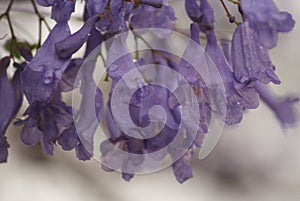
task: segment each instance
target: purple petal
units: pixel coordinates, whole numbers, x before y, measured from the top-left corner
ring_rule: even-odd
[[[270,107],[277,117],[283,126],[287,126],[289,124],[295,124],[297,121],[299,112],[295,106],[299,103],[299,98],[297,97],[278,97],[274,94],[272,92],[268,87],[261,84],[257,83],[256,87],[262,100]]]
[[[139,12],[132,16],[130,21],[130,25],[135,29],[152,28],[156,28],[173,30],[175,18],[174,11],[172,7],[165,5],[161,8],[154,8],[150,6],[144,5],[142,5]],[[164,36],[158,36],[161,37],[166,37]],[[143,20],[143,19],[147,19],[148,20]]]
[[[14,115],[12,116],[15,116],[18,112],[22,105],[23,101],[23,89],[21,81],[21,74],[24,69],[25,68],[20,68],[16,70],[12,79],[12,84],[15,92],[16,102],[15,108],[14,111]]]
[[[55,70],[56,69],[61,69],[61,71],[64,71],[68,65],[69,61],[60,59],[56,53],[55,47],[55,43],[56,43],[66,38],[70,35],[70,31],[69,27],[67,23],[57,23],[51,31],[46,40],[43,44],[39,49],[34,57],[28,65],[32,70],[41,72],[46,70],[47,69]]]
[[[201,19],[199,23],[200,30],[203,32],[213,30],[214,26],[215,17],[214,16],[213,10],[209,4],[207,0],[200,0],[200,11],[202,14]]]
[[[21,74],[21,78],[23,85],[23,89],[27,99],[29,103],[31,103],[37,100],[38,101],[46,101],[50,99],[53,95],[58,85],[58,82],[56,81],[49,83],[45,83],[44,80],[43,76],[41,72],[34,71],[30,68],[27,66],[23,72]]]
[[[76,147],[79,143],[78,137],[75,126],[73,125],[63,131],[59,139],[58,138],[58,142],[64,150],[71,150]]]
[[[41,140],[41,145],[43,152],[47,155],[52,156],[53,154],[54,146],[53,142],[50,142],[46,140],[43,138]]]
[[[76,58],[78,59],[72,59],[68,66],[64,72],[62,76],[62,78],[59,84],[61,92],[67,92],[73,90],[73,89],[78,86],[73,85],[75,84],[76,77],[79,71],[81,66],[82,66],[83,60],[83,59]]]
[[[39,5],[44,6],[46,7],[53,6],[57,0],[36,0]]]
[[[32,54],[31,49],[27,46],[24,46],[20,47],[20,53],[25,60],[27,61],[31,61],[33,57]]]
[[[257,34],[260,41],[265,48],[271,48],[275,47],[277,42],[278,36],[278,32],[288,32],[292,30],[294,26],[295,22],[290,14],[286,12],[280,12],[273,1],[274,0],[241,0],[240,5],[244,16],[243,16],[245,20],[249,21],[251,27]]]
[[[14,87],[8,79],[7,75],[6,70],[9,65],[10,61],[10,57],[5,57],[0,60],[0,115],[0,164],[1,162],[5,162],[7,161],[9,144],[7,142],[6,138],[5,133],[11,121],[15,115],[16,111],[18,111],[17,98],[16,92],[17,94],[17,92]]]
[[[102,43],[103,39],[103,37],[101,33],[93,26],[91,29],[89,38],[88,39],[86,44],[86,48],[85,52],[84,57],[86,57],[96,48]]]
[[[9,124],[11,120],[14,116],[14,114],[16,103],[16,95],[14,89],[7,76],[6,70],[7,66],[8,68],[9,62],[5,61],[6,59],[7,58],[2,58],[0,62],[0,112],[0,136],[4,135]]]
[[[220,47],[218,46],[216,37],[213,31],[209,32],[206,32],[207,39],[208,41],[206,49],[207,52],[214,62],[217,68],[224,83],[227,101],[227,106],[225,122],[230,125],[235,124],[240,122],[242,118],[242,114],[244,109],[252,109],[258,107],[258,95],[251,83],[241,84],[237,83],[235,79],[233,78],[233,74],[230,70],[229,64],[226,59]]]
[[[129,182],[134,176],[134,174],[124,173],[122,173],[122,177],[125,181]]]
[[[163,0],[140,0],[139,2],[140,4],[144,4],[157,8],[161,8],[164,4],[163,5]]]
[[[197,3],[196,0],[185,0],[185,8],[188,15],[192,20],[192,21],[196,22],[200,22],[202,14],[200,11],[200,7]]]
[[[245,83],[252,80],[258,80],[263,83],[266,84],[271,81],[276,84],[280,84],[280,81],[274,72],[275,68],[270,59],[267,49],[260,44],[256,34],[249,26],[249,23],[246,21],[238,26],[233,36],[232,45],[232,53],[231,51],[233,69],[235,77],[240,83]]]
[[[75,4],[76,1],[66,0],[57,0],[57,2],[53,5],[51,13],[51,18],[55,20],[57,22],[67,22],[70,18],[72,12],[74,12]]]
[[[177,180],[179,183],[183,183],[184,182],[188,179],[192,178],[193,176],[192,171],[192,167],[190,163],[190,162],[192,155],[192,151],[190,150],[188,150],[181,158],[174,163],[172,165],[173,170]]]
[[[69,36],[63,40],[55,44],[56,51],[59,56],[60,57],[64,59],[67,58],[71,57],[72,55],[73,54],[78,51],[87,40],[89,36],[90,31],[95,22],[98,20],[98,16],[92,16],[94,17],[90,17],[79,30],[75,33]]]
[[[7,162],[8,155],[8,151],[9,145],[7,142],[6,137],[2,135],[0,135],[0,163]]]
[[[37,121],[31,118],[29,118],[25,123],[25,124],[20,135],[20,137],[22,141],[25,145],[32,146],[37,144],[42,138],[43,132],[38,129],[37,125]]]
[[[82,143],[80,143],[75,147],[76,153],[76,157],[80,160],[84,160],[82,161],[89,160],[90,160],[92,156],[93,156],[91,152],[88,151]]]
[[[91,16],[92,16],[96,14],[100,14],[104,13],[104,10],[107,5],[108,1],[109,0],[86,0],[86,9],[90,17]]]

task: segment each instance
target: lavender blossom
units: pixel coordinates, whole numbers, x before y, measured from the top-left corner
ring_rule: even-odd
[[[200,10],[200,6],[197,4],[196,0],[185,0],[185,8],[188,15],[193,22],[199,22],[201,20],[202,14]]]
[[[214,18],[213,10],[209,4],[207,0],[200,0],[200,9],[201,15],[202,13],[201,19],[199,23],[200,30],[203,32],[211,30],[215,29],[214,28],[215,16]]]
[[[268,105],[283,126],[295,125],[298,120],[298,112],[295,105],[300,100],[291,96],[277,97],[265,85],[269,83],[281,84],[267,50],[276,46],[279,33],[292,31],[295,22],[289,13],[280,11],[272,0],[240,0],[236,2],[243,21],[238,24],[222,2],[230,23],[235,22],[237,26],[231,41],[216,37],[214,10],[210,5],[208,0],[185,0],[185,10],[192,23],[190,27],[190,39],[180,59],[181,52],[171,48],[172,42],[179,48],[184,40],[173,40],[176,20],[175,10],[167,0],[86,0],[82,2],[84,7],[83,26],[72,35],[68,24],[75,9],[76,0],[36,0],[37,5],[51,8],[51,18],[55,23],[53,27],[49,26],[33,1],[34,10],[39,20],[39,31],[41,35],[44,22],[49,30],[46,40],[42,42],[43,37],[39,35],[38,45],[27,43],[25,38],[20,40],[18,32],[14,31],[15,26],[11,9],[15,1],[11,1],[0,18],[7,17],[11,38],[5,45],[5,51],[9,50],[9,57],[5,57],[0,60],[0,163],[7,161],[9,144],[6,135],[6,131],[12,119],[17,118],[15,125],[23,125],[20,137],[24,144],[30,146],[40,144],[44,154],[52,155],[56,143],[65,151],[74,150],[79,160],[90,160],[97,151],[101,152],[102,166],[105,171],[121,171],[124,180],[130,181],[136,173],[143,171],[156,171],[165,166],[165,160],[171,159],[174,174],[178,182],[182,183],[193,177],[191,160],[196,147],[201,148],[199,158],[205,157],[210,151],[220,134],[223,123],[216,120],[224,113],[219,111],[226,108],[226,115],[224,121],[228,126],[241,122],[245,110],[258,108],[260,98]],[[96,62],[101,52],[107,75],[105,81],[112,82],[107,102],[94,79],[96,68]],[[81,100],[79,108],[69,106],[61,99],[65,92],[71,93]],[[107,138],[94,151],[95,135],[100,122]],[[131,55],[132,48],[126,47],[132,35],[135,40],[131,45],[146,49],[136,52],[136,59]],[[24,94],[29,104],[21,120],[16,116],[23,102]],[[205,53],[200,43],[200,31],[206,39]],[[85,54],[72,56],[85,45]],[[220,93],[219,85],[225,88],[225,98]],[[9,66],[10,60],[14,61],[13,68]],[[100,121],[105,110],[105,121]],[[154,33],[143,37],[146,32]],[[98,48],[103,42],[104,48]],[[213,134],[203,138],[209,132]],[[147,42],[151,35],[152,42]],[[181,30],[181,25],[175,27]],[[166,31],[156,31],[162,28]],[[5,40],[6,35],[0,39]]]
[[[243,15],[245,21],[249,21],[251,28],[257,33],[259,41],[266,48],[272,48],[276,46],[277,41],[279,32],[288,32],[292,30],[294,26],[295,22],[292,18],[291,14],[287,12],[280,12],[273,1],[274,0],[240,0],[240,4]]]
[[[72,125],[64,130],[61,134],[61,135],[57,141],[58,143],[63,149],[68,151],[73,149],[75,148],[77,158],[84,161],[87,160],[89,160],[92,156],[91,152],[90,152],[86,149],[84,144],[82,143],[80,138],[78,135],[76,128],[74,124],[72,124]]]
[[[39,5],[44,6],[46,7],[53,6],[57,0],[36,0]]]
[[[63,128],[69,127],[73,121],[72,115],[71,108],[67,106],[61,101],[60,102],[59,97],[53,97],[53,101],[49,102],[50,103],[36,101],[32,103],[27,109],[23,115],[28,115],[27,119],[17,122],[17,125],[24,124],[21,134],[21,139],[23,143],[29,146],[33,146],[39,142],[41,142],[42,147],[45,154],[49,155],[53,154],[54,143],[58,140],[61,134],[60,131]]]
[[[104,10],[107,5],[109,1],[110,0],[86,0],[86,11],[89,16],[97,15],[98,14],[105,14],[104,11]]]
[[[81,66],[82,66],[83,62],[83,59],[77,58],[76,59],[72,59],[68,66],[62,75],[62,77],[59,84],[59,87],[62,92],[67,92],[72,90],[76,87],[78,87],[75,84],[76,76],[77,76]]]
[[[7,162],[8,150],[9,145],[6,139],[5,133],[10,123],[14,117],[18,112],[22,104],[23,98],[22,87],[20,81],[20,73],[23,71],[22,67],[16,70],[13,77],[12,82],[8,79],[6,70],[9,65],[10,61],[10,57],[5,57],[0,60],[0,112],[1,110],[0,117],[0,162]]]
[[[87,40],[89,36],[89,34],[91,30],[94,25],[94,23],[98,20],[98,16],[92,16],[94,17],[90,17],[84,24],[80,30],[64,39],[56,43],[55,46],[56,51],[60,58],[64,59],[72,57],[71,56],[71,55],[78,51]]]
[[[200,45],[200,30],[198,24],[194,23],[190,25],[190,31],[191,35],[190,37],[192,41],[187,46],[184,53],[183,58],[189,58],[189,60],[194,62],[192,65],[183,59],[180,62],[178,66],[178,72],[187,80],[189,84],[193,89],[194,93],[197,98],[200,114],[198,133],[198,137],[203,136],[207,131],[206,118],[210,112],[210,102],[209,93],[206,85],[203,79],[199,73],[195,68],[196,65],[198,65],[201,59],[197,57],[192,56]],[[174,100],[174,95],[169,100],[169,104],[171,104],[172,109],[176,104]],[[185,95],[184,90],[179,94]]]
[[[292,125],[296,123],[298,119],[298,115],[296,107],[295,107],[298,102],[299,104],[299,98],[297,97],[277,97],[268,87],[263,85],[257,82],[256,87],[256,88],[259,93],[260,97],[269,107],[275,114],[277,118],[283,126]]]
[[[151,6],[155,8],[162,8],[163,4],[164,4],[164,0],[137,0],[137,2],[141,4],[145,4]]]
[[[46,101],[56,92],[59,81],[62,77],[63,72],[65,71],[68,66],[70,62],[70,58],[63,59],[58,56],[55,49],[55,43],[69,36],[70,32],[67,23],[57,23],[45,41],[36,54],[28,64],[21,76],[22,78],[23,86],[26,97],[30,103],[36,100],[41,101]]]
[[[230,70],[229,64],[226,60],[224,55],[221,49],[217,43],[216,37],[213,31],[208,31],[210,32],[206,32],[208,41],[206,49],[207,52],[215,63],[216,66],[223,80],[225,88],[227,101],[227,111],[225,122],[230,125],[238,123],[242,120],[243,109],[253,109],[257,108],[259,103],[258,100],[258,95],[252,83],[240,84],[234,79],[233,74]]]
[[[141,5],[140,8],[136,12],[131,18],[130,22],[130,26],[134,29],[152,28],[156,28],[173,30],[174,24],[174,22],[176,19],[173,8],[171,6],[167,6],[165,2],[162,8],[155,8],[151,6],[145,5]],[[164,36],[159,36],[162,37],[166,37]],[[148,19],[146,20],[143,19]]]
[[[130,2],[124,2],[121,0],[115,0],[109,2],[109,11],[103,13],[103,17],[96,23],[96,27],[98,31],[106,32],[106,34],[104,35],[106,39],[110,38],[119,33],[125,32],[128,31],[128,27],[126,23],[128,20],[128,16],[131,11],[132,11],[133,7],[132,3]]]
[[[231,53],[233,70],[235,78],[241,83],[246,83],[250,81],[258,80],[265,84],[272,82],[276,84],[281,84],[279,79],[274,72],[275,71],[275,67],[272,63],[269,56],[268,51],[259,41],[256,33],[250,28],[248,20],[238,26],[233,36],[232,43],[232,49]]]
[[[10,57],[5,57],[0,60],[0,112],[1,110],[0,117],[0,164],[1,162],[5,162],[7,161],[8,153],[8,149],[9,145],[6,139],[5,133],[8,127],[11,120],[14,116],[15,106],[16,102],[15,97],[15,93],[14,89],[7,76],[6,70],[9,65],[10,61]]]
[[[191,160],[192,154],[192,150],[190,149],[188,150],[187,150],[185,154],[178,160],[172,164],[172,167],[175,175],[178,182],[181,183],[185,182],[186,180],[191,178],[193,177],[192,170],[192,166],[190,162]]]
[[[55,20],[55,21],[59,23],[62,22],[67,22],[70,18],[72,12],[74,12],[75,6],[75,2],[77,1],[63,0],[56,0],[56,2],[57,3],[53,4],[51,14],[51,18]]]

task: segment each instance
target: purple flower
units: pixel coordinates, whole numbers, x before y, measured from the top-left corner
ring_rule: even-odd
[[[26,64],[24,61],[23,63],[19,65],[16,63],[12,64],[17,68],[16,71],[15,71],[12,79],[12,83],[15,93],[15,98],[16,100],[14,114],[13,116],[15,116],[18,112],[22,105],[23,101],[24,92],[23,91],[23,86],[21,80],[21,75],[26,65]]]
[[[168,102],[171,92],[164,88],[160,86],[150,85],[142,88],[135,93],[132,97],[129,103],[129,111],[132,119],[135,124],[141,127],[148,126],[151,122],[149,116],[149,111],[152,107],[156,105],[160,105],[164,109],[166,116],[166,120],[165,125],[160,132],[153,137],[149,138],[155,131],[155,128],[151,129],[150,133],[145,132],[144,134],[148,139],[144,140],[146,145],[148,153],[151,153],[159,150],[167,146],[174,138],[179,129],[180,121],[180,114],[179,110],[175,108],[171,109],[169,106]],[[158,113],[156,118],[160,118]],[[145,93],[144,91],[149,91]],[[179,117],[179,119],[176,118]],[[146,135],[149,134],[149,136]]]
[[[104,12],[103,16],[96,24],[96,28],[102,32],[106,32],[104,36],[105,36],[106,39],[110,38],[119,33],[125,32],[128,31],[128,27],[126,23],[127,20],[128,22],[128,17],[132,10],[133,6],[131,2],[122,2],[122,0],[113,0],[115,1],[110,1],[110,5],[109,6],[110,10],[106,12]]]
[[[57,22],[67,22],[70,18],[72,12],[74,12],[75,4],[76,1],[68,0],[56,0],[56,3],[52,6],[51,17],[53,19]]]
[[[51,102],[42,102],[36,101],[30,104],[30,105],[25,112],[24,115],[28,115],[27,119],[17,122],[17,125],[24,124],[21,134],[21,139],[23,143],[29,146],[33,146],[39,142],[41,142],[42,148],[45,154],[52,155],[53,153],[54,143],[59,139],[61,134],[60,130],[69,127],[73,122],[71,108],[67,106],[61,101],[59,97],[54,97]]]
[[[176,19],[173,8],[172,7],[165,4],[164,4],[162,8],[155,8],[151,6],[145,5],[141,5],[136,12],[131,18],[130,22],[130,26],[134,29],[152,28],[165,29],[173,30],[174,24],[174,22]],[[166,37],[163,35],[158,35],[161,37]],[[146,20],[143,19],[148,19]]]
[[[102,93],[95,83],[93,76],[94,71],[95,67],[95,61],[99,55],[99,51],[94,51],[84,60],[84,64],[77,75],[78,79],[75,87],[80,84],[80,92],[82,96],[80,103],[80,107],[74,113],[74,126],[75,124],[77,134],[81,142],[76,147],[76,154],[78,158],[82,160],[86,160],[93,155],[93,145],[94,135],[102,116],[103,112],[103,100]]]
[[[20,108],[22,103],[23,97],[22,89],[20,81],[20,73],[23,69],[21,68],[16,70],[11,83],[7,76],[6,70],[10,63],[10,57],[5,57],[0,60],[0,118],[0,163],[8,161],[7,160],[9,143],[8,145],[6,138],[5,133],[11,121],[18,112]]]
[[[209,4],[207,0],[200,0],[200,9],[201,15],[202,15],[200,20],[199,23],[200,30],[203,32],[213,30],[214,28],[214,23],[215,19],[214,15],[213,10]]]
[[[140,4],[144,4],[157,8],[161,8],[163,6],[164,2],[164,0],[140,0],[138,1]]]
[[[113,88],[117,82],[127,73],[131,70],[135,68],[136,68],[136,66],[134,62],[130,53],[123,55],[124,52],[129,52],[127,48],[125,37],[124,38],[118,37],[113,40],[113,42],[109,48],[107,60],[106,62],[107,66],[107,72],[109,76],[113,79]]]
[[[69,58],[82,47],[82,46],[87,40],[92,27],[93,27],[95,22],[98,20],[98,16],[93,16],[88,19],[81,28],[80,30],[79,30],[75,33],[60,41],[55,44],[56,51],[60,58],[64,59]]]
[[[188,179],[189,179],[193,177],[192,170],[192,166],[190,162],[191,161],[192,153],[193,152],[192,149],[188,149],[183,156],[174,163],[172,165],[173,170],[177,180],[179,183],[183,183],[184,182]]]
[[[64,150],[70,150],[75,148],[77,158],[80,160],[89,160],[93,155],[93,139],[95,131],[101,119],[103,111],[103,98],[101,92],[95,84],[93,79],[92,74],[94,67],[94,63],[87,59],[85,62],[87,62],[82,70],[84,74],[80,73],[80,91],[82,95],[81,103],[79,109],[74,116],[76,120],[72,125],[64,130],[58,140],[58,142]],[[77,74],[78,68],[77,66],[69,66],[76,69],[70,69],[70,72],[64,71],[70,76],[66,78],[70,85],[74,85],[74,78]],[[76,62],[77,60],[80,64],[82,62],[80,58],[72,61]],[[72,71],[76,75],[71,75]],[[94,105],[94,108],[89,106]],[[72,87],[78,87],[77,85]],[[76,65],[76,63],[73,64]]]
[[[76,59],[72,59],[68,66],[64,72],[62,76],[61,80],[59,84],[60,90],[63,92],[67,92],[73,90],[75,86],[75,83],[76,77],[83,63],[83,59],[77,58]]]
[[[62,77],[63,73],[68,66],[70,62],[70,58],[63,59],[58,56],[55,49],[55,44],[59,41],[64,39],[70,35],[70,31],[67,23],[57,23],[43,44],[39,49],[36,54],[28,64],[21,76],[25,95],[30,103],[36,100],[42,101],[46,101],[56,92],[59,81]]]
[[[57,54],[55,49],[55,45],[56,43],[65,39],[69,36],[70,36],[70,31],[69,27],[67,23],[57,23],[51,31],[47,38],[43,44],[38,50],[36,54],[28,65],[28,67],[35,71],[36,71],[40,72],[52,70],[51,71],[59,70],[61,72],[56,72],[60,74],[66,69],[67,66],[70,61],[68,57],[68,59],[63,59],[59,58]],[[45,79],[44,81],[46,82],[50,81]]]
[[[63,149],[68,151],[73,149],[75,148],[77,158],[80,160],[89,160],[92,156],[91,152],[90,152],[86,149],[84,144],[81,141],[81,140],[78,135],[76,128],[74,124],[72,124],[72,125],[64,130],[58,140],[58,144],[60,144]]]
[[[270,81],[276,84],[280,84],[280,81],[274,72],[275,68],[271,61],[269,56],[268,51],[259,41],[260,41],[257,37],[257,35],[251,28],[248,21],[245,21],[237,27],[233,36],[232,43],[232,49],[231,53],[232,59],[232,63],[234,75],[238,82],[242,83],[246,83],[250,81],[258,80],[265,84],[269,83]]]
[[[185,0],[185,8],[188,15],[193,22],[199,22],[201,20],[202,14],[200,11],[200,7],[196,1],[197,0]]]
[[[9,144],[8,144],[6,136],[3,135],[5,134],[0,134],[0,163],[7,162],[8,154],[8,152]]]
[[[102,155],[102,168],[107,171],[112,171],[118,169],[122,170],[122,176],[124,180],[128,181],[133,178],[134,174],[134,167],[137,166],[143,162],[144,158],[142,153],[144,152],[144,144],[142,140],[129,137],[123,135],[119,137],[112,137],[105,141],[101,143],[100,148]],[[128,153],[138,154],[138,156],[133,156],[129,154],[123,154]],[[110,167],[105,166],[110,164]]]
[[[220,74],[224,84],[226,93],[227,103],[226,117],[225,122],[230,125],[238,123],[242,120],[242,114],[244,109],[252,109],[257,108],[259,104],[258,99],[258,95],[252,83],[239,84],[233,77],[233,73],[230,70],[229,64],[226,59],[220,47],[218,46],[216,37],[213,31],[209,31],[211,32],[206,32],[206,36],[208,41],[206,48],[207,52],[214,62]]]
[[[194,94],[197,98],[200,113],[199,126],[200,124],[199,130],[199,134],[207,132],[206,125],[206,118],[210,111],[210,102],[209,93],[207,88],[203,79],[199,73],[195,68],[201,61],[200,54],[199,57],[195,57],[194,55],[200,46],[200,32],[198,24],[194,23],[190,26],[191,37],[192,41],[188,45],[185,50],[183,57],[178,66],[178,72],[187,80],[189,84],[193,89]],[[174,105],[170,107],[172,108],[176,106],[173,95],[169,100],[169,104]],[[185,89],[178,89],[183,91],[179,94],[186,96]],[[188,60],[194,62],[191,64],[186,61],[187,58],[189,58]]]
[[[180,112],[175,108],[169,108],[169,99],[172,93],[172,92],[162,86],[144,83],[146,82],[142,80],[140,84],[142,86],[134,93],[129,102],[129,111],[134,123],[142,127],[146,126],[150,123],[149,112],[150,108],[156,105],[160,105],[164,109],[166,116],[166,123],[165,128],[161,129],[162,134],[156,134],[159,135],[169,135],[167,131],[164,131],[164,129],[177,130],[179,125],[178,123],[180,120]],[[159,55],[145,55],[142,61],[138,62],[137,65],[142,65],[152,64],[164,66],[170,66],[166,59],[167,58],[171,59],[168,54],[161,51]],[[163,75],[158,72],[154,72],[155,74],[155,78],[154,80],[161,83],[165,82],[165,75]],[[162,54],[166,56],[166,58],[162,58]],[[159,114],[157,112],[157,118],[159,118]],[[166,144],[170,143],[166,140]],[[155,68],[152,66],[148,68]],[[164,147],[163,145],[160,147]],[[179,119],[176,118],[179,117]],[[169,132],[172,133],[172,131]]]
[[[287,12],[280,12],[273,1],[274,0],[241,0],[240,4],[243,14],[244,20],[249,21],[251,28],[256,32],[261,43],[265,48],[272,48],[276,46],[277,41],[279,32],[288,32],[292,30],[294,26],[295,22],[292,18],[291,14]]]
[[[286,98],[281,97],[277,97],[268,87],[263,85],[257,82],[256,87],[256,88],[259,93],[260,97],[270,108],[275,114],[278,119],[283,126],[286,126],[290,124],[294,124],[297,122],[298,118],[298,112],[295,106],[298,102],[299,104],[299,98],[297,97],[284,97]]]
[[[6,138],[5,133],[11,121],[15,114],[14,115],[16,100],[16,95],[13,86],[8,79],[7,75],[6,70],[9,65],[10,61],[10,57],[5,57],[0,60],[0,114],[0,164],[1,162],[5,162],[7,161],[9,144],[7,142]]]
[[[98,14],[104,14],[104,10],[107,5],[109,1],[110,0],[87,0],[85,1],[86,3],[86,11],[89,16],[92,16]]]
[[[86,57],[96,48],[102,43],[103,39],[103,37],[101,33],[94,27],[92,27],[90,33],[90,35],[86,43],[86,48],[85,52],[84,57]]]
[[[53,6],[57,0],[36,0],[39,5],[48,7],[49,6]]]

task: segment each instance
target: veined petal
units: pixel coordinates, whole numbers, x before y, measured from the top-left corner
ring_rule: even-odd
[[[245,20],[249,21],[251,27],[257,34],[261,44],[266,48],[272,48],[276,46],[277,41],[279,32],[288,32],[292,30],[294,26],[295,22],[292,18],[291,14],[284,12],[280,12],[273,1],[274,0],[241,0],[240,5],[244,16],[243,16]]]
[[[87,40],[92,27],[93,27],[95,22],[98,20],[98,16],[92,16],[94,17],[90,17],[79,30],[75,33],[69,36],[63,40],[55,44],[56,51],[60,58],[69,58],[77,51],[78,51]]]
[[[295,124],[297,121],[299,117],[299,112],[295,106],[299,103],[299,97],[279,97],[274,94],[268,87],[263,85],[257,82],[256,87],[257,91],[258,91],[261,98],[270,108],[275,114],[276,116],[283,126],[286,126],[290,124]]]
[[[267,50],[259,41],[256,34],[250,27],[248,20],[239,25],[236,30],[233,36],[232,45],[232,51],[231,53],[232,57],[232,61],[233,71],[236,79],[241,83],[245,83],[249,81],[259,80],[261,82],[265,84],[272,82],[276,84],[280,84],[280,81],[274,72],[275,71],[275,67],[272,63]]]

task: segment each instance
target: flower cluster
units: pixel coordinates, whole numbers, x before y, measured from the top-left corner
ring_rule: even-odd
[[[89,160],[93,156],[94,150],[93,138],[98,124],[102,118],[108,133],[108,139],[101,143],[100,150],[102,154],[103,168],[108,171],[120,169],[124,179],[128,181],[135,175],[134,167],[143,163],[145,154],[160,152],[155,155],[155,160],[162,160],[169,155],[174,161],[172,167],[177,180],[181,183],[192,177],[191,159],[196,147],[201,148],[204,136],[209,132],[208,128],[212,109],[208,88],[201,74],[188,61],[166,52],[152,48],[135,58],[128,52],[127,41],[128,31],[142,29],[159,29],[175,31],[176,16],[174,10],[167,0],[85,0],[84,23],[78,31],[71,33],[68,23],[74,10],[76,1],[66,0],[35,0],[40,6],[51,7],[51,18],[56,22],[46,39],[37,50],[33,51],[25,45],[17,47],[23,59],[15,60],[12,50],[10,56],[3,57],[0,62],[0,162],[7,161],[9,144],[5,135],[7,128],[19,111],[25,95],[29,105],[22,117],[13,124],[23,126],[20,137],[25,145],[32,146],[40,143],[44,154],[51,155],[57,143],[65,150],[75,149],[77,158],[81,160]],[[272,0],[251,0],[229,1],[236,4],[242,17],[242,22],[237,22],[228,12],[229,22],[237,24],[230,43],[221,43],[216,36],[214,10],[207,0],[185,0],[185,10],[190,19],[190,42],[185,48],[184,57],[201,58],[193,50],[194,45],[201,46],[200,35],[206,41],[204,50],[216,67],[225,89],[226,111],[224,122],[228,125],[240,124],[245,110],[258,108],[260,98],[272,109],[282,125],[293,124],[298,120],[294,106],[299,98],[287,97],[282,99],[271,92],[268,88],[269,83],[280,84],[280,79],[275,73],[275,68],[268,53],[269,49],[276,47],[278,32],[290,32],[296,24],[289,13],[279,11]],[[173,92],[159,85],[149,84],[140,71],[136,71],[136,84],[139,88],[131,96],[127,105],[132,123],[141,127],[146,127],[151,123],[149,112],[156,104],[163,108],[166,119],[165,124],[154,137],[150,131],[142,134],[130,127],[131,137],[121,128],[112,111],[118,106],[113,104],[113,91],[128,73],[147,64],[166,66],[177,72],[187,81],[188,85],[178,83],[174,80],[169,80],[177,89],[179,96],[174,96]],[[93,78],[93,73],[96,67],[95,63],[88,58],[98,46],[114,37],[118,38],[107,45],[106,71],[108,80],[113,84],[106,104],[100,91]],[[197,118],[189,116],[190,122],[196,122],[197,126],[195,135],[188,132],[177,139],[176,135],[180,129],[183,114],[181,103],[189,101],[186,86],[191,88],[197,99],[196,106],[199,111]],[[62,94],[71,91],[78,87],[83,98],[78,112],[62,100]],[[169,79],[157,71],[154,77],[156,82],[162,82]],[[11,59],[15,68],[14,74],[11,79],[7,72]],[[81,58],[72,56],[85,44],[85,53]],[[168,32],[162,32],[154,35],[162,40],[168,36]],[[77,76],[83,63],[86,65],[84,76]],[[109,167],[105,161],[117,160],[115,167]],[[127,153],[127,157],[120,159],[118,150]],[[95,112],[96,121],[91,117],[90,104]],[[144,40],[142,34],[146,32],[142,30],[135,37]],[[144,138],[133,138],[135,134],[144,136]],[[168,146],[172,141],[176,141],[176,146]],[[182,152],[178,147],[179,144],[186,149]],[[0,19],[5,16],[10,19],[6,12]],[[134,158],[129,154],[140,155]],[[103,111],[107,103],[107,111]],[[14,32],[11,38],[15,40]]]

